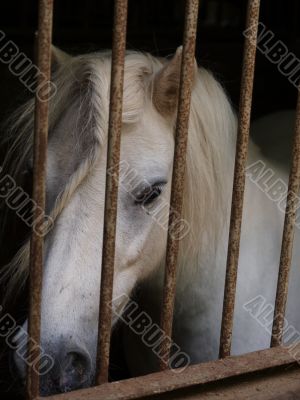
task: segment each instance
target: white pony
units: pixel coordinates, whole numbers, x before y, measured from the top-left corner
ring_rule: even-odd
[[[71,57],[54,48],[52,57],[55,63],[53,80],[58,90],[50,105],[50,125],[47,170],[47,211],[55,220],[54,228],[47,234],[43,278],[41,344],[45,352],[54,358],[56,365],[42,380],[42,394],[48,394],[70,390],[91,385],[94,379],[97,336],[106,163],[106,153],[111,59],[110,52]],[[183,219],[189,223],[189,233],[180,241],[180,249],[174,330],[174,340],[181,350],[187,353],[193,363],[217,358],[219,342],[236,137],[236,119],[223,89],[210,73],[201,68],[195,69],[190,117]],[[162,60],[147,54],[128,52],[126,56],[121,159],[136,174],[133,180],[123,179],[119,189],[117,235],[113,297],[120,298],[125,294],[130,297],[134,288],[139,287],[140,308],[150,314],[154,321],[158,319],[163,274],[167,232],[154,216],[161,205],[169,202],[174,144],[174,135],[181,55],[180,48],[171,60]],[[242,306],[258,296],[265,298],[266,304],[274,302],[282,232],[283,214],[256,182],[263,176],[262,164],[249,169],[246,191],[233,342],[233,354],[269,347],[270,331],[249,314],[249,308]],[[13,147],[20,160],[14,168],[15,172],[22,171],[31,161],[34,112],[34,102],[30,101],[13,116],[12,134],[17,136]],[[133,376],[157,370],[157,358],[130,329],[124,328],[122,339],[129,369]],[[28,242],[5,270],[12,276],[8,288],[8,297],[25,283],[28,275]],[[296,293],[300,284],[299,274],[292,278],[288,322],[300,330],[300,297]],[[249,164],[261,159],[258,149],[251,144]],[[16,354],[15,358],[21,377],[25,377],[25,363]],[[283,175],[275,169],[275,174]]]

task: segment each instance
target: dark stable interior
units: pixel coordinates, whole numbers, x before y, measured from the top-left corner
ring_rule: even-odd
[[[198,64],[211,70],[224,86],[235,108],[238,109],[244,37],[243,32],[245,24],[247,0],[201,0],[196,56]],[[113,0],[95,1],[64,0],[55,2],[54,11],[53,44],[74,55],[111,48],[113,12]],[[182,42],[185,0],[129,0],[127,48],[142,51],[148,51],[157,56],[170,56]],[[258,51],[254,90],[252,118],[254,119],[272,112],[295,108],[297,95],[296,89],[262,53]],[[37,0],[10,1],[2,0],[0,6],[0,28],[5,34],[7,39],[15,42],[21,51],[33,59],[34,35],[37,28]],[[260,19],[268,29],[274,32],[274,40],[282,40],[291,52],[300,56],[300,4],[298,0],[262,0]],[[8,66],[0,62],[0,126],[13,110],[31,95],[22,85],[17,78],[10,73]],[[23,398],[20,392],[20,386],[14,370],[8,366],[9,353],[1,342],[0,375],[0,395],[2,399]],[[4,265],[19,248],[28,232],[26,227],[19,221],[14,221],[5,228],[5,234],[2,238],[0,256],[0,266]],[[26,314],[27,305],[25,292],[23,296],[8,310],[21,324]],[[127,377],[125,366],[111,372],[113,379]],[[289,157],[291,138],[283,133],[284,143],[282,150]],[[3,146],[0,150],[0,166],[6,150]],[[31,183],[30,178],[24,183],[30,193]],[[278,140],[269,131],[267,140]],[[0,221],[4,209],[0,202]],[[5,137],[5,130],[0,127],[0,135]],[[265,138],[255,138],[258,143],[263,143]]]

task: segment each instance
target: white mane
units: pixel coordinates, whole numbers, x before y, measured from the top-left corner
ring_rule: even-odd
[[[183,218],[189,222],[192,231],[182,243],[180,258],[180,264],[183,269],[188,256],[189,261],[193,260],[196,269],[198,256],[205,247],[213,248],[212,243],[216,241],[218,233],[223,225],[230,196],[232,178],[230,172],[233,167],[236,122],[229,103],[223,90],[210,73],[203,69],[199,70],[192,96],[187,158],[186,186],[184,196],[184,213]],[[77,161],[77,165],[66,185],[57,197],[55,204],[50,213],[55,220],[74,192],[93,167],[106,139],[105,135],[106,129],[109,103],[110,53],[98,53],[73,58],[54,72],[53,80],[58,89],[57,94],[50,102],[49,127],[49,136],[58,122],[66,112],[68,108],[75,107],[77,111],[76,128],[74,134],[78,140],[92,140],[91,150]],[[128,52],[126,57],[123,117],[124,124],[138,123],[139,117],[147,105],[146,98],[151,99],[151,77],[163,66],[160,60],[147,54]],[[12,164],[10,174],[15,176],[25,169],[27,163],[31,160],[34,122],[34,100],[30,100],[11,116],[9,139],[12,143],[7,160],[12,159],[19,160]],[[22,288],[28,276],[29,241],[4,269],[1,276],[10,278],[6,296],[9,296]]]

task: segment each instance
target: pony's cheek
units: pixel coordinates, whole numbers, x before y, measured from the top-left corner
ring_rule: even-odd
[[[114,284],[113,291],[113,305],[116,311],[121,310],[131,298],[131,294],[136,285],[138,281],[138,276],[137,272],[134,268],[132,269],[128,269],[121,272],[115,272]],[[117,321],[116,314],[113,319],[113,325]]]
[[[120,225],[120,229],[118,232],[118,242],[116,247],[119,254],[123,256],[120,260],[120,264],[131,266],[141,259],[142,259],[150,253],[154,260],[158,250],[159,253],[167,235],[169,215],[169,208],[170,206],[166,195],[165,198],[160,198],[151,205],[144,208],[140,206],[138,212],[126,215],[126,220],[131,222]]]

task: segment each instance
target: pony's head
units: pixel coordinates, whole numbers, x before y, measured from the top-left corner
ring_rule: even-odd
[[[105,188],[106,173],[114,175],[115,171],[106,171],[106,162],[111,60],[109,53],[70,57],[54,49],[53,58],[55,62],[53,80],[58,90],[50,103],[49,141],[47,159],[47,212],[54,220],[54,226],[45,237],[45,246],[42,303],[41,345],[44,352],[54,358],[55,365],[42,379],[42,393],[48,394],[90,385],[95,375],[95,366],[100,288]],[[136,284],[164,265],[174,146],[174,138],[181,59],[181,48],[171,60],[161,60],[146,54],[131,52],[126,54],[121,150],[120,177],[113,298],[124,299],[129,296]],[[199,254],[206,252],[216,238],[217,228],[221,223],[225,192],[228,185],[227,172],[232,163],[235,122],[229,103],[221,87],[207,71],[195,67],[189,133],[186,180],[184,198],[184,214],[172,232],[181,242],[179,274],[183,268],[192,270],[198,263]],[[12,131],[17,134],[13,149],[21,154],[16,170],[21,170],[31,163],[34,110],[32,100],[16,113]],[[8,266],[11,275],[10,292],[26,281],[28,272],[28,243]],[[25,375],[25,362],[16,354],[15,359],[21,375]],[[181,288],[192,275],[184,272],[181,279]],[[17,335],[16,342],[22,340]]]

